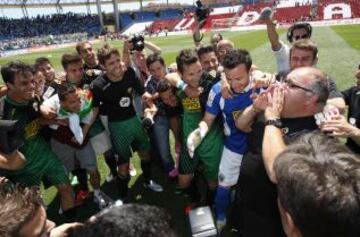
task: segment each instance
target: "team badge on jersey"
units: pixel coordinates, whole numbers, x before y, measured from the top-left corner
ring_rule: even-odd
[[[43,95],[43,99],[46,100],[50,98],[53,94],[55,91],[55,89],[53,87],[49,86]]]
[[[122,97],[119,103],[120,107],[129,107],[131,102],[130,98],[128,97]]]

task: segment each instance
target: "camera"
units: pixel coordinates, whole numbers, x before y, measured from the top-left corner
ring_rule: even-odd
[[[6,154],[10,154],[14,152],[16,150],[23,145],[23,141],[19,138],[19,135],[23,132],[23,128],[20,123],[16,120],[0,120],[0,152]]]
[[[142,35],[136,34],[130,39],[130,43],[131,42],[133,46],[133,50],[140,51],[142,51],[143,50],[145,46],[144,41],[144,37]]]
[[[195,13],[195,14],[197,17],[199,22],[203,22],[209,15],[210,13],[210,9],[205,7],[204,6],[200,0],[196,1],[196,3],[197,7]]]

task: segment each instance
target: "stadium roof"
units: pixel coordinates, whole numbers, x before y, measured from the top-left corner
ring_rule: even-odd
[[[97,0],[1,0],[0,3],[0,8],[15,8],[20,6],[35,7],[40,7],[59,6],[57,5],[66,6],[76,6],[92,4],[96,4]],[[135,2],[135,0],[116,0],[120,3],[127,2]],[[111,0],[100,0],[101,3],[110,3],[113,1]]]

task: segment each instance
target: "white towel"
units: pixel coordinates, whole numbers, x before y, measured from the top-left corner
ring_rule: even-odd
[[[70,129],[74,135],[76,140],[79,144],[82,144],[84,139],[82,129],[80,125],[80,120],[79,115],[75,113],[71,113],[69,116],[69,125]]]

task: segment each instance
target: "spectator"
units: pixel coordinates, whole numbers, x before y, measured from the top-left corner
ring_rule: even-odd
[[[356,72],[355,76],[357,81],[357,85],[350,88],[342,92],[346,105],[348,105],[348,119],[341,115],[333,116],[331,120],[325,120],[322,125],[322,129],[330,136],[347,138],[346,145],[355,153],[360,154],[360,119],[358,111],[360,100],[359,102],[360,74],[360,66]]]
[[[261,14],[260,19],[266,23],[267,29],[268,37],[277,62],[277,68],[278,73],[282,73],[290,71],[290,47],[282,42],[280,41],[278,33],[276,31],[276,24],[272,18],[272,9],[267,7],[262,10]],[[287,35],[287,39],[290,43],[294,43],[298,40],[303,39],[307,39],[311,38],[312,32],[312,26],[308,23],[294,23],[288,30]]]
[[[120,206],[115,206],[104,210],[99,214],[92,218],[83,225],[85,226],[79,226],[79,228],[75,228],[71,236],[74,237],[116,237],[120,236],[125,237],[137,237],[141,236],[154,237],[175,237],[177,236],[172,226],[171,219],[169,215],[162,209],[157,207],[143,204],[127,204]]]
[[[42,203],[39,189],[35,188],[23,188],[19,186],[16,186],[9,191],[1,187],[0,188],[0,235],[3,237],[12,237],[17,236],[17,237],[40,236],[61,237],[65,237],[67,231],[76,226],[81,225],[78,223],[65,224],[55,228],[55,223],[47,219],[47,215]]]
[[[350,152],[342,145],[324,135],[314,133],[310,133],[303,136],[286,148],[276,159],[274,163],[274,171],[277,178],[278,204],[282,220],[284,230],[288,237],[303,236],[332,237],[341,236],[354,237],[360,235],[360,228],[358,224],[360,219],[360,161],[359,157]]]
[[[267,95],[259,97],[254,103],[259,104],[263,104],[262,109],[266,108],[265,113],[265,128],[264,125],[264,119],[253,106],[248,107],[243,113],[241,120],[236,121],[239,129],[246,131],[250,128],[252,130],[248,138],[248,152],[244,157],[242,162],[239,180],[240,196],[241,213],[240,218],[242,222],[242,229],[244,236],[284,236],[281,225],[280,218],[276,203],[276,186],[271,182],[276,182],[276,178],[273,171],[273,162],[275,157],[286,148],[285,142],[289,143],[291,139],[300,134],[318,129],[314,116],[317,113],[322,110],[325,105],[329,92],[325,75],[320,70],[309,67],[304,67],[293,70],[288,76],[285,88],[275,88],[273,95],[273,99],[267,107]],[[262,99],[266,103],[259,103]],[[251,123],[245,123],[246,119]],[[245,116],[249,116],[248,120]]]

